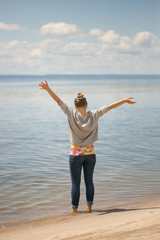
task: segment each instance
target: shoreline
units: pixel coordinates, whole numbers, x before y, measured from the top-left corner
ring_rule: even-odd
[[[78,214],[69,214],[63,215],[47,218],[40,219],[35,221],[31,221],[26,223],[22,223],[21,225],[3,226],[0,227],[0,238],[4,240],[32,240],[32,239],[36,240],[73,239],[81,240],[94,239],[92,240],[101,239],[111,239],[116,240],[120,239],[149,240],[160,240],[160,201],[151,201],[133,205],[123,206],[100,209],[93,209],[93,213],[85,213],[85,211],[79,211]]]
[[[141,196],[130,197],[129,196],[125,202],[123,197],[122,200],[114,201],[112,203],[109,201],[103,200],[105,201],[95,201],[94,205],[93,206],[93,212],[98,210],[102,210],[106,208],[107,205],[107,209],[118,208],[125,207],[129,208],[129,207],[147,204],[150,204],[150,202],[157,202],[160,198],[160,193],[151,193],[153,194],[148,194]],[[29,223],[33,223],[46,221],[47,220],[58,219],[62,217],[66,217],[71,215],[71,211],[72,209],[71,205],[67,205],[63,210],[59,211],[59,209],[50,210],[51,213],[52,211],[52,214],[44,215],[40,216],[41,214],[30,217],[29,216],[25,219],[24,217],[16,219],[13,220],[15,221],[9,220],[11,221],[0,222],[0,231],[2,228],[6,228],[14,226],[25,225]],[[85,215],[85,203],[84,205],[82,200],[78,209],[79,214],[80,213],[84,213]]]
[[[147,194],[142,196],[128,197],[127,202],[126,200],[125,202],[123,197],[122,200],[114,201],[112,203],[105,200],[103,201],[95,201],[94,205],[93,206],[93,212],[96,211],[98,210],[96,209],[102,210],[106,208],[107,205],[107,209],[125,207],[129,207],[147,204],[150,204],[150,202],[157,202],[160,198],[160,193],[153,193],[151,194]],[[25,220],[24,216],[23,218],[14,219],[14,221],[10,220],[11,221],[0,222],[0,231],[2,228],[6,228],[14,226],[24,225],[29,223],[40,222],[41,222],[52,219],[57,219],[63,217],[70,216],[72,208],[71,205],[67,205],[66,208],[60,211],[59,210],[59,209],[50,210],[50,212],[53,212],[53,214],[51,214],[40,216],[41,214],[33,217],[29,217],[29,215]],[[84,202],[80,202],[80,207],[79,205],[78,212],[80,213],[84,213],[85,215],[85,204],[82,203]],[[55,210],[55,215],[54,213]]]
[[[135,206],[143,205],[152,203],[153,202],[158,202],[160,198],[160,193],[156,193],[152,194],[147,194],[142,196],[128,197],[126,202],[123,197],[122,200],[114,201],[112,203],[105,200],[103,201],[96,201],[93,205],[93,212],[99,211],[103,210],[107,208],[108,210],[116,208],[127,208]],[[70,216],[72,213],[72,209],[71,205],[67,205],[63,210],[59,211],[57,208],[54,214],[54,211],[52,214],[44,215],[40,216],[41,214],[30,217],[29,216],[25,219],[24,217],[16,219],[13,220],[15,221],[9,220],[11,221],[0,222],[0,230],[4,228],[8,228],[16,226],[21,226],[32,223],[37,223],[45,221],[49,221],[55,219],[61,219],[61,218]],[[84,214],[86,213],[85,208],[85,204],[82,203],[84,202],[80,202],[80,205],[78,209],[78,213]]]

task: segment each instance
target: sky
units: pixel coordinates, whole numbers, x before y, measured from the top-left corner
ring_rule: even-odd
[[[59,0],[0,0],[0,74],[97,74],[160,74],[160,28],[157,24],[160,23],[160,0]]]

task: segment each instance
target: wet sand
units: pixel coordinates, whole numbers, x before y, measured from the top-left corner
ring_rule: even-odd
[[[0,231],[0,240],[63,240],[77,239],[75,240],[101,240],[105,239],[110,240],[160,240],[160,202],[153,202],[145,203],[133,206],[119,206],[118,208],[102,209],[96,209],[91,213],[86,213],[81,211],[74,215],[70,214],[63,216],[59,216],[55,218],[45,219],[37,221],[25,223],[26,224],[11,226],[1,226]]]

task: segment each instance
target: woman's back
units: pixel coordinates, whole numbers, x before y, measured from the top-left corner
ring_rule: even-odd
[[[69,135],[70,141],[72,145],[87,146],[94,143],[94,142],[98,140],[98,123],[99,117],[104,116],[102,115],[106,113],[111,109],[107,106],[105,106],[97,110],[89,111],[86,113],[86,117],[84,117],[77,111],[76,111],[69,107],[62,101],[58,103],[58,104],[66,115],[67,115],[68,119],[69,129]]]

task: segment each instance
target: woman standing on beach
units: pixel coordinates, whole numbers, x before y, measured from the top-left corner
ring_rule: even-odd
[[[99,118],[112,109],[120,106],[125,103],[134,104],[134,102],[131,97],[124,99],[120,101],[100,108],[96,110],[86,112],[87,106],[87,101],[82,93],[78,93],[78,94],[74,101],[76,111],[69,107],[52,91],[48,85],[47,81],[44,83],[42,82],[39,84],[40,88],[46,90],[55,101],[56,101],[68,118],[69,134],[70,141],[71,145],[69,158],[71,179],[72,181],[72,188],[71,192],[72,200],[72,208],[74,213],[76,213],[78,208],[80,195],[81,171],[83,166],[85,184],[86,186],[86,195],[87,205],[86,210],[91,213],[93,203],[94,195],[94,191],[93,176],[94,168],[96,161],[96,157],[94,148],[93,143],[98,140],[98,122]]]

